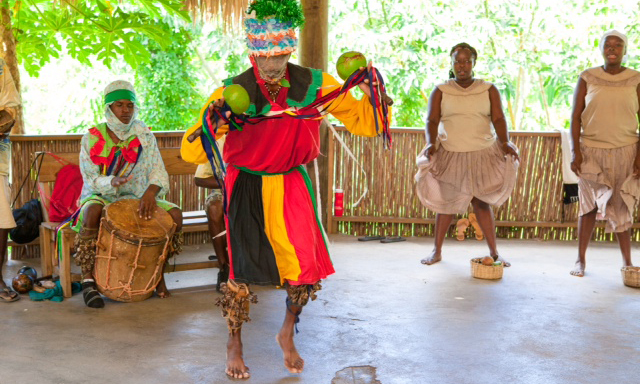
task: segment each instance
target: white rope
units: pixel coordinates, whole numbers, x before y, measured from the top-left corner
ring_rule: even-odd
[[[353,159],[354,163],[360,168],[365,180],[364,191],[356,203],[352,205],[352,209],[353,208],[357,207],[368,193],[369,189],[368,188],[369,180],[367,176],[366,172],[362,164],[357,160],[355,156],[342,139],[335,129],[332,124],[328,124],[335,137],[349,156]]]

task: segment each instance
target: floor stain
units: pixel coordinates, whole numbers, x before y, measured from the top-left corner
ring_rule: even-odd
[[[355,366],[345,368],[337,372],[335,376],[332,380],[331,384],[382,384],[376,377],[376,368],[371,366]]]

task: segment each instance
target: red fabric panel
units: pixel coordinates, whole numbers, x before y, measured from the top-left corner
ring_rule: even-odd
[[[231,200],[231,196],[235,182],[238,176],[239,172],[237,169],[229,165],[227,169],[227,174],[224,181],[227,199],[227,205],[226,210],[228,210],[228,205]],[[227,239],[229,271],[229,279],[235,279],[234,273],[232,251],[229,227],[228,217],[225,213],[225,226],[227,231],[226,235]]]
[[[74,164],[68,164],[61,168],[57,175],[52,194],[50,199],[49,216],[50,221],[55,222],[62,222],[69,218],[78,208],[78,200],[81,194],[83,185],[83,181],[79,166]]]
[[[290,285],[313,284],[335,272],[326,247],[321,230],[318,226],[311,198],[302,175],[297,171],[284,176],[284,186],[285,190],[284,201],[284,216],[289,238],[295,249],[300,265],[301,273],[298,281],[289,281]]]

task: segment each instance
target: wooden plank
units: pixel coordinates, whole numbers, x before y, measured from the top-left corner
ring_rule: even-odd
[[[41,163],[42,162],[38,179],[38,181],[42,183],[49,182],[55,182],[56,176],[59,171],[66,163],[64,164],[59,161],[52,156],[47,154],[42,157]],[[75,164],[79,164],[79,153],[72,152],[74,153],[56,153],[54,154],[69,163]]]
[[[333,217],[333,223],[347,222],[376,223],[393,223],[416,224],[435,224],[435,219],[404,218],[392,217],[362,216],[354,216],[344,217]],[[577,228],[578,222],[538,222],[516,221],[496,221],[495,223],[496,227],[518,227],[541,228]],[[604,228],[607,223],[601,222],[596,222],[596,228]],[[634,223],[632,228],[640,228],[640,223]]]
[[[161,148],[160,151],[166,170],[169,175],[194,175],[197,167],[197,164],[189,163],[183,160],[180,154],[180,148]]]
[[[206,218],[206,213],[204,210],[201,210],[197,211],[193,211],[183,212],[183,219],[198,218],[202,218],[202,217]]]
[[[176,272],[194,270],[198,269],[213,268],[218,268],[219,266],[217,261],[206,261],[204,262],[199,262],[180,264],[171,264],[166,265],[165,270],[166,273],[172,272]]]
[[[41,249],[40,253],[41,261],[41,272],[42,276],[45,276],[53,274],[53,258],[51,253],[52,249],[52,231],[40,225],[39,230],[40,235],[39,237],[42,241]]]
[[[183,229],[182,229],[184,233],[202,232],[207,231],[208,233],[208,225],[209,224],[206,223],[202,224],[183,224]]]
[[[560,137],[560,132],[556,131],[509,131],[509,135],[512,137]],[[424,127],[401,127],[403,128],[395,127],[391,127],[391,134],[418,134],[424,136]],[[335,126],[336,130],[340,132],[348,132],[344,126]]]
[[[24,244],[20,244],[8,239],[7,244],[7,246],[16,247],[20,246],[24,246],[39,245],[40,243],[40,239],[39,237],[37,238],[31,242]]]
[[[43,135],[21,134],[11,134],[9,139],[13,142],[21,142],[44,141],[62,141],[75,140],[79,141],[84,135],[83,133],[79,133],[75,134],[47,134]],[[181,139],[186,131],[182,130],[178,130],[174,131],[152,131],[152,132],[156,138],[179,138]]]

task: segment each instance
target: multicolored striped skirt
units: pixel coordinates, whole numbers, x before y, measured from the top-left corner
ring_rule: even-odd
[[[230,262],[230,278],[241,283],[282,286],[286,280],[291,285],[313,284],[335,272],[329,256],[325,235],[318,218],[311,182],[304,166],[298,166],[287,172],[279,174],[273,174],[229,166],[225,182],[227,194],[227,232]]]

